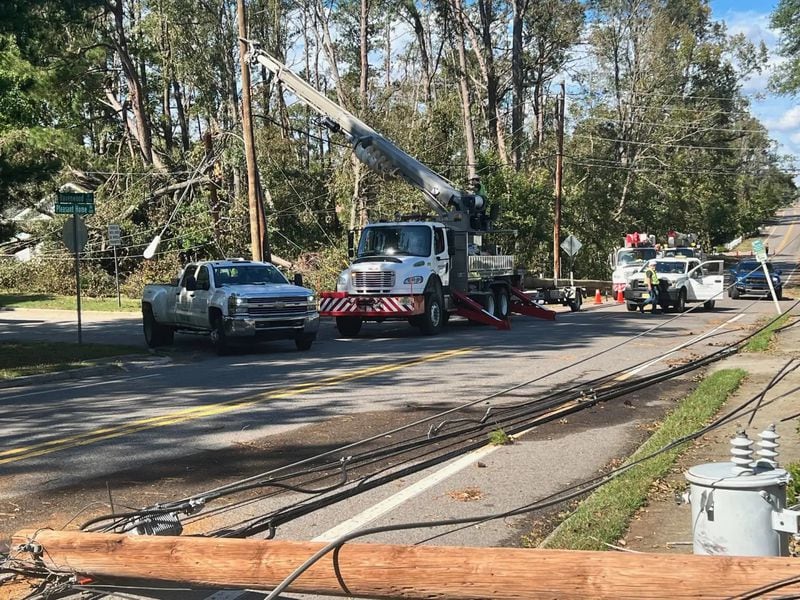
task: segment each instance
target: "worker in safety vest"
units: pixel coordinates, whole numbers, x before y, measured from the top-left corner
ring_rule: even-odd
[[[639,307],[640,312],[644,312],[645,307],[649,304],[652,306],[651,313],[655,315],[658,311],[658,295],[659,279],[656,270],[657,262],[654,260],[650,260],[645,272],[645,283],[649,292],[649,296]]]

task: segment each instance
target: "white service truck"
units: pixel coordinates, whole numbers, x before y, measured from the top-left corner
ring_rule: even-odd
[[[314,293],[301,285],[303,281],[297,276],[295,284],[291,284],[278,269],[270,263],[238,260],[229,260],[192,262],[184,267],[175,281],[170,284],[149,284],[145,286],[142,299],[143,328],[146,342],[151,347],[167,346],[173,342],[175,332],[180,332],[209,335],[216,350],[221,355],[227,353],[233,340],[253,341],[260,340],[293,340],[298,350],[309,350],[316,338],[319,327],[319,314]]]
[[[553,320],[556,313],[539,306],[520,290],[520,278],[515,272],[514,256],[498,252],[498,245],[485,243],[493,232],[493,222],[499,211],[496,203],[489,209],[477,181],[473,192],[465,192],[403,151],[362,121],[321,93],[252,41],[246,40],[250,60],[264,67],[304,103],[320,115],[320,123],[335,133],[342,133],[353,146],[353,153],[371,169],[382,176],[402,179],[420,191],[433,214],[402,217],[395,221],[371,223],[362,229],[357,245],[353,231],[349,238],[350,265],[337,277],[336,290],[320,293],[320,315],[335,318],[339,332],[346,337],[357,336],[364,321],[406,320],[427,335],[437,334],[451,315],[456,314],[477,322],[507,329],[511,312]],[[581,299],[579,290],[572,288],[561,293],[564,302],[579,308]]]
[[[705,309],[710,310],[714,308],[716,299],[721,298],[724,286],[723,260],[701,262],[696,258],[661,258],[656,260],[655,270],[659,280],[659,304],[664,311],[673,306],[679,312],[684,311],[687,303],[703,303]],[[637,310],[649,296],[645,279],[646,263],[639,271],[629,278],[627,287],[624,293],[627,308],[630,312]]]

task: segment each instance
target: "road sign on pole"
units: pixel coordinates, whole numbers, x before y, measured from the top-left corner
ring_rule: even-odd
[[[67,248],[74,254],[83,250],[88,240],[88,231],[85,224],[82,219],[76,213],[72,219],[67,220],[64,224],[62,232],[62,239]]]
[[[763,263],[767,261],[767,254],[763,242],[760,240],[754,240],[752,244],[752,248],[755,256],[758,261]]]
[[[55,214],[95,214],[94,194],[91,192],[65,192],[59,191],[57,194],[57,200],[55,206]]]
[[[118,269],[117,247],[121,245],[121,238],[120,225],[111,222],[108,226],[108,234],[109,244],[113,250],[114,257],[115,275],[116,289],[118,300],[118,306],[121,306],[121,297],[120,293]]]
[[[577,253],[582,247],[582,243],[578,239],[571,235],[569,235],[560,245],[563,250],[571,257],[577,254]]]
[[[756,259],[760,262],[778,315],[782,312],[775,292],[772,280],[772,275],[767,266],[767,254],[763,242],[760,240],[754,240],[752,244],[752,249]]]

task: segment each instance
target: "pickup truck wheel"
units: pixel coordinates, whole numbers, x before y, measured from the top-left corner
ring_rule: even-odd
[[[735,286],[731,286],[729,289],[729,297],[732,299],[738,299],[740,294],[738,290]]]
[[[675,304],[676,312],[684,312],[686,309],[686,289],[681,289],[679,293],[678,298]]]
[[[297,350],[302,351],[306,351],[310,349],[312,345],[316,338],[316,336],[301,336],[294,339]]]
[[[715,306],[715,300],[709,300],[703,303],[703,305],[705,310],[713,310]]]
[[[627,311],[631,312],[635,312],[638,308],[639,307],[635,304],[627,301],[626,305]]]
[[[494,314],[498,319],[504,319],[508,318],[510,305],[508,290],[503,286],[499,286],[494,289],[494,301],[495,305]]]
[[[225,330],[223,317],[217,316],[214,321],[213,327],[210,334],[212,344],[219,356],[223,356],[227,354],[229,350],[229,346]]]
[[[444,323],[442,300],[439,294],[433,293],[429,293],[425,295],[425,312],[420,326],[421,332],[425,335],[435,335],[440,331]]]
[[[171,328],[161,325],[156,321],[150,306],[145,306],[143,309],[143,329],[146,342],[149,347],[154,348],[170,344],[174,341],[174,332]]]
[[[780,287],[776,287],[775,290],[776,299],[778,300],[782,300],[782,286]]]
[[[346,337],[356,337],[359,333],[362,326],[363,320],[361,317],[336,317],[336,326],[341,336]]]

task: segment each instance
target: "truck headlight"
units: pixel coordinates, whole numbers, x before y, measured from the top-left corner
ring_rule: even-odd
[[[336,291],[346,291],[348,284],[348,272],[343,272],[338,276],[336,286]]]
[[[234,315],[238,313],[246,313],[247,311],[246,307],[247,301],[245,298],[238,297],[236,294],[231,294],[228,299],[228,311],[229,315]]]
[[[314,295],[311,295],[307,297],[307,307],[312,310],[316,310],[317,304],[316,299]]]
[[[424,279],[422,276],[418,275],[416,276],[412,276],[405,279],[404,278],[403,284],[408,285],[415,285],[422,284]]]

